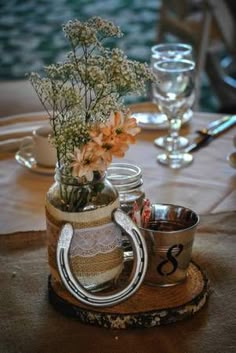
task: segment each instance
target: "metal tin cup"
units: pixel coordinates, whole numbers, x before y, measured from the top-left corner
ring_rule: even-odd
[[[148,251],[148,266],[144,282],[151,285],[158,286],[171,286],[176,285],[182,282],[186,279],[187,273],[191,258],[192,250],[196,228],[199,221],[199,217],[195,212],[188,208],[182,206],[169,204],[152,204],[150,220],[145,228],[140,228],[141,232],[145,239]]]

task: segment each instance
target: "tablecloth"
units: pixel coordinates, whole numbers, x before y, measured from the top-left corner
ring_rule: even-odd
[[[194,162],[186,168],[175,170],[159,165],[156,160],[156,155],[162,151],[156,147],[153,142],[156,137],[166,134],[166,130],[149,129],[143,129],[138,136],[136,145],[132,145],[123,159],[114,159],[114,162],[129,162],[140,166],[143,174],[144,188],[146,195],[152,202],[180,204],[193,209],[200,214],[236,210],[236,172],[227,162],[227,155],[233,151],[233,138],[236,133],[236,129],[232,128],[217,138],[206,147],[194,153]],[[29,134],[32,128],[46,122],[44,113],[22,115],[18,117],[12,117],[2,118],[0,122],[0,223],[0,233],[4,233],[17,231],[45,229],[44,204],[46,192],[53,182],[53,176],[40,175],[25,169],[15,161],[14,156],[15,150],[5,148],[10,141],[16,142],[20,138]],[[209,122],[220,117],[221,115],[205,113],[195,113],[190,122],[181,128],[181,134],[193,139],[196,129],[206,127]],[[131,108],[136,111],[144,111],[150,108],[150,103],[141,103]]]

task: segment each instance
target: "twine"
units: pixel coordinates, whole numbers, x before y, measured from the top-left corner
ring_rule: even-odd
[[[97,208],[96,210],[85,211],[81,212],[65,212],[60,210],[56,208],[46,199],[46,211],[52,219],[53,223],[59,223],[59,225],[68,222],[72,224],[75,229],[77,229],[97,226],[111,222],[111,215],[113,210],[119,207],[119,199],[117,198],[114,202],[104,207]]]

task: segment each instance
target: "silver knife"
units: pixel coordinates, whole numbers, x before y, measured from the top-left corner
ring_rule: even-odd
[[[218,119],[210,122],[207,126],[208,127],[204,129],[204,128],[201,130],[197,130],[197,132],[201,133],[205,134],[203,133],[208,133],[209,130],[216,127],[229,120],[232,118],[232,115],[226,115],[222,117],[221,117]]]
[[[214,125],[209,128],[208,128],[206,133],[201,133],[201,136],[197,137],[194,142],[185,148],[185,152],[192,152],[197,150],[207,145],[216,137],[231,127],[235,125],[236,125],[236,115],[232,115],[227,120],[227,117],[223,117],[221,123],[219,119],[219,123]]]

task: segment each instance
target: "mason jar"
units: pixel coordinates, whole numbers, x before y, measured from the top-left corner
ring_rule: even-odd
[[[111,286],[120,274],[123,267],[123,253],[121,236],[122,236],[120,228],[112,221],[112,212],[120,206],[118,192],[106,177],[106,172],[103,175],[97,174],[92,182],[79,182],[77,178],[64,174],[57,168],[54,183],[49,189],[46,196],[46,213],[48,244],[48,257],[51,276],[55,289],[61,282],[56,261],[56,252],[58,240],[62,226],[66,223],[70,223],[73,227],[74,233],[70,248],[69,259],[72,271],[79,282],[87,289],[95,291]]]
[[[132,208],[135,201],[140,208],[145,197],[145,193],[143,188],[143,184],[142,173],[141,168],[135,165],[126,163],[112,163],[107,170],[107,177],[110,182],[114,185],[117,190],[119,194],[120,206],[123,211],[128,213]]]

